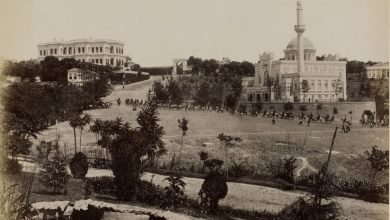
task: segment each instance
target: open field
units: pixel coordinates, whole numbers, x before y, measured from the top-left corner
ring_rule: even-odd
[[[225,113],[170,110],[159,110],[161,123],[166,133],[164,139],[169,154],[159,162],[168,164],[173,155],[173,151],[177,153],[180,146],[181,132],[177,125],[177,120],[182,117],[186,117],[189,121],[189,127],[188,134],[184,139],[182,155],[183,166],[188,167],[192,165],[198,166],[200,162],[197,153],[202,149],[217,158],[224,159],[224,150],[221,146],[217,137],[220,132],[241,137],[243,141],[237,146],[229,150],[229,160],[236,163],[245,161],[259,170],[270,161],[289,155],[306,158],[311,166],[318,169],[322,162],[325,161],[335,127],[340,125],[336,122],[332,124],[311,124],[310,127],[304,126],[298,126],[298,120],[277,120],[275,126],[271,124],[271,119],[259,117],[241,117]],[[371,146],[376,145],[384,150],[389,145],[388,128],[365,128],[355,125],[350,133],[346,134],[339,132],[336,137],[333,156],[331,162],[331,169],[340,175],[349,175],[353,176],[360,175],[366,179],[371,176],[368,162],[360,156],[366,151],[371,150]],[[131,123],[133,127],[137,126],[136,120],[138,109],[134,112],[131,107],[124,105],[118,106],[114,103],[111,108],[87,111],[95,118],[100,118],[106,120],[118,117]],[[62,143],[66,143],[67,150],[72,151],[74,144],[73,131],[68,122],[58,123],[58,130],[60,134]],[[97,145],[95,134],[89,132],[88,129],[84,129],[82,140],[83,150]],[[56,130],[54,126],[39,135],[39,140],[47,140],[54,139]],[[297,143],[302,146],[302,150],[294,150]]]

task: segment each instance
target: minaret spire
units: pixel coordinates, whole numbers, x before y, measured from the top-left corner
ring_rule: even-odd
[[[300,77],[304,70],[304,59],[303,42],[303,38],[302,36],[305,30],[305,25],[303,25],[303,11],[302,2],[299,0],[297,2],[297,25],[294,26],[294,29],[297,33],[297,52],[298,70],[298,74]]]

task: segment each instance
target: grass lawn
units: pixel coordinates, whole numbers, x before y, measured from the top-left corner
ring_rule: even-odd
[[[311,124],[310,127],[305,126],[299,126],[297,120],[277,120],[275,125],[271,125],[271,118],[253,117],[246,117],[242,118],[237,115],[231,115],[227,113],[183,111],[159,109],[160,124],[164,127],[165,133],[163,138],[169,153],[159,161],[160,165],[170,163],[174,151],[177,155],[180,147],[181,131],[178,127],[178,118],[186,117],[189,121],[189,129],[184,139],[182,154],[183,166],[189,169],[190,165],[200,170],[200,161],[197,153],[201,150],[206,151],[214,157],[224,160],[226,151],[221,147],[217,137],[220,132],[241,137],[243,141],[236,147],[229,149],[229,164],[243,162],[247,163],[255,168],[256,172],[262,175],[267,164],[271,161],[290,155],[307,158],[311,166],[318,169],[326,159],[335,127],[341,127],[341,119],[345,115],[336,115],[334,124]],[[357,124],[353,124],[351,133],[346,134],[339,132],[336,138],[330,168],[337,174],[346,178],[355,177],[370,179],[372,175],[370,165],[362,156],[365,151],[371,151],[371,146],[376,145],[382,149],[387,149],[389,145],[388,128],[364,128]],[[124,89],[116,87],[113,93],[104,99],[114,102],[110,109],[102,109],[86,111],[95,119],[100,118],[104,120],[120,118],[129,123],[134,127],[138,126],[136,120],[139,109],[133,112],[133,108],[124,104],[125,98],[145,99],[148,90],[154,81],[162,77],[155,76],[150,80],[131,85],[126,85]],[[74,154],[74,142],[73,131],[68,122],[62,122],[57,126],[60,137],[60,148],[68,154]],[[94,156],[97,148],[95,134],[89,132],[88,127],[83,130],[82,141],[82,148],[84,152],[92,152],[89,156]],[[40,134],[36,144],[41,140],[54,140],[56,132],[55,125]],[[388,171],[378,177],[384,183],[388,183]],[[114,100],[121,97],[122,105],[118,106]],[[297,143],[302,146],[301,150],[295,149]],[[79,145],[79,132],[77,128],[77,145]]]

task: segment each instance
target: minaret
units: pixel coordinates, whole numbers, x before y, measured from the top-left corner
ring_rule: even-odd
[[[305,30],[305,25],[303,25],[303,10],[302,3],[300,0],[298,1],[297,2],[297,25],[294,26],[294,29],[297,33],[297,55],[298,69],[298,73],[299,77],[301,76],[304,70],[304,59],[303,42],[303,38],[302,36]]]

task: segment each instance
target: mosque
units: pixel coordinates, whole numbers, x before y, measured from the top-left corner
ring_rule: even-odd
[[[316,50],[312,41],[303,36],[305,29],[305,25],[303,25],[303,10],[302,1],[297,1],[297,24],[293,27],[298,36],[291,40],[284,51],[284,58],[278,60],[274,60],[274,54],[265,52],[259,56],[259,62],[255,64],[255,76],[242,78],[242,93],[239,102],[248,104],[260,102],[334,102],[347,99],[346,88],[346,61],[339,61],[338,55],[329,55],[324,57],[323,60],[316,60]]]

